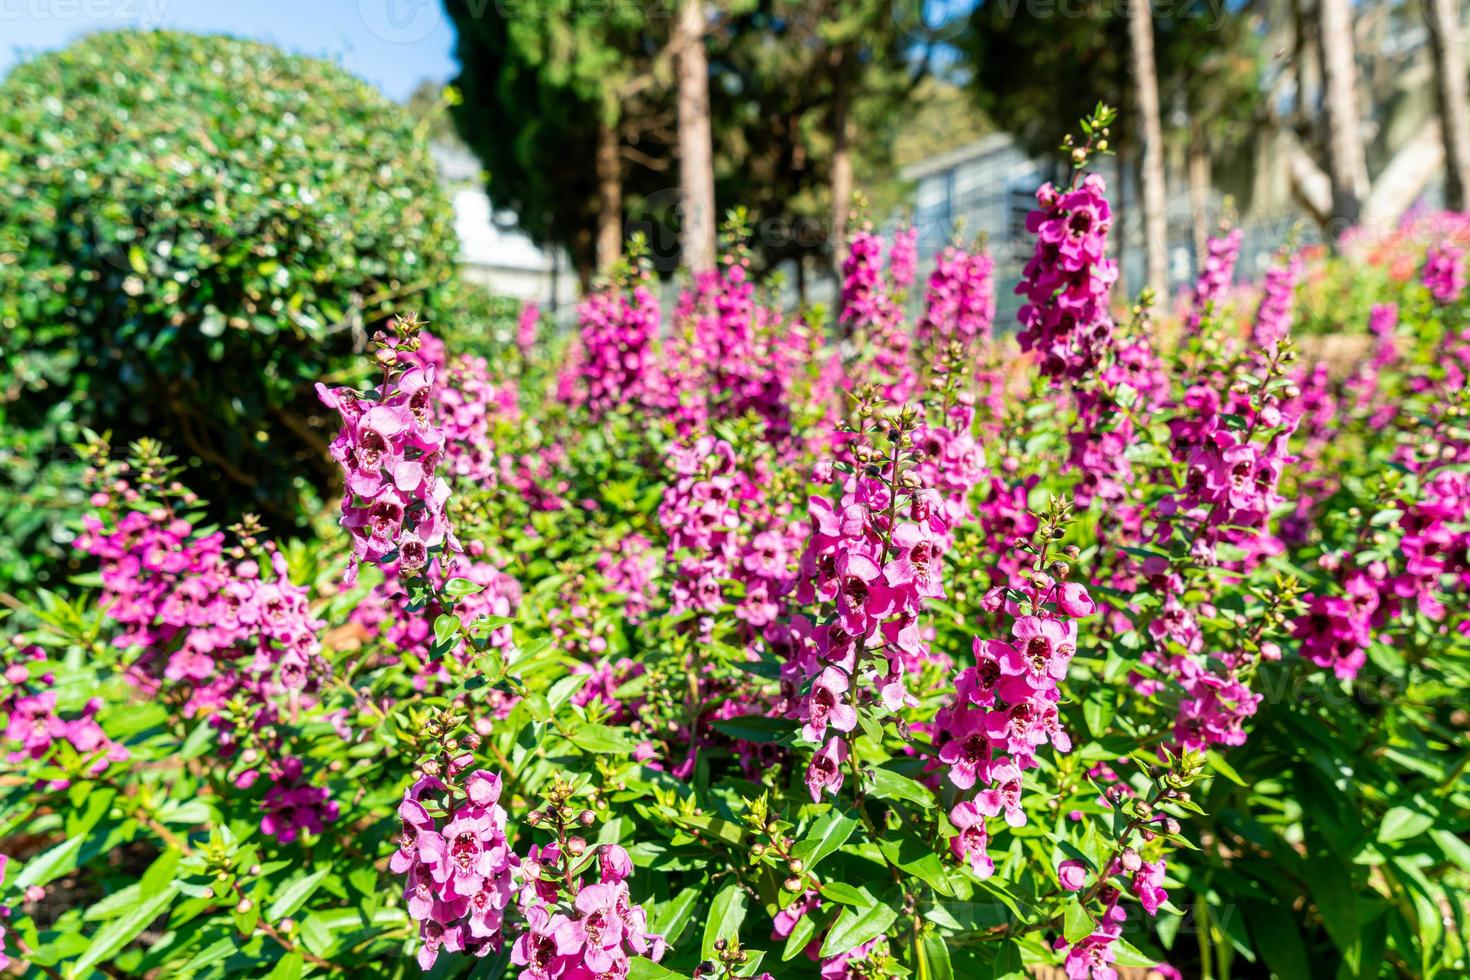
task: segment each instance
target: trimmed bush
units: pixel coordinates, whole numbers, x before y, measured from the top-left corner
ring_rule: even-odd
[[[0,583],[30,575],[20,552],[44,562],[76,504],[62,488],[77,485],[70,445],[84,427],[111,430],[117,442],[153,435],[180,449],[192,483],[210,489],[220,519],[255,510],[285,533],[303,523],[301,498],[330,483],[324,424],[307,380],[357,370],[351,357],[391,309],[418,308],[435,318],[456,275],[452,212],[437,182],[435,167],[407,112],[337,66],[229,37],[126,31],[98,34],[17,67],[0,87],[0,378],[0,492],[33,506],[8,508]]]

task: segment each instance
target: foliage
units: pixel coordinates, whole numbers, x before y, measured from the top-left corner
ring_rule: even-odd
[[[915,280],[912,237],[853,233],[836,321],[782,311],[750,275],[738,222],[721,268],[696,278],[664,319],[641,250],[579,308],[578,337],[564,350],[530,316],[493,358],[454,352],[410,316],[374,337],[370,389],[323,383],[318,394],[343,420],[332,451],[347,480],[340,532],[312,545],[273,546],[252,521],[214,532],[156,441],[139,441],[122,461],[96,440],[83,447],[94,507],[77,545],[101,564],[87,596],[34,595],[35,628],[15,639],[0,694],[8,777],[0,803],[6,943],[37,975],[413,975],[550,977],[1017,977],[1046,964],[1100,980],[1127,966],[1200,976],[1463,976],[1470,811],[1465,756],[1469,510],[1465,252],[1442,244],[1376,306],[1343,315],[1367,339],[1362,357],[1336,371],[1303,362],[1290,335],[1302,263],[1285,255],[1257,296],[1231,296],[1228,272],[1208,277],[1185,324],[1161,331],[1150,298],[1114,311],[1106,186],[1085,172],[1106,120],[1089,118],[1072,181],[1038,190],[1020,343],[992,335],[994,263],[958,244],[940,256],[912,331],[902,313]]]
[[[675,105],[670,37],[675,3],[606,6],[571,3],[499,6],[489,11],[468,0],[454,0],[446,5],[457,27],[462,101],[452,112],[460,134],[486,164],[489,195],[538,242],[565,245],[586,279],[591,277],[599,188],[593,167],[600,124],[614,127],[621,149],[623,227],[642,230],[663,273],[677,266],[677,162],[674,145]],[[830,184],[835,104],[845,98],[858,135],[851,145],[858,177],[872,182],[887,179],[916,82],[927,66],[923,36],[909,33],[888,3],[732,1],[709,4],[708,54],[712,80],[710,93],[717,199],[742,202],[763,232],[751,245],[763,266],[827,245],[832,208]],[[890,193],[879,204],[897,203]]]
[[[971,93],[985,114],[1038,158],[1059,145],[1070,119],[1080,118],[1099,97],[1120,108],[1120,134],[1140,131],[1132,112],[1134,82],[1129,59],[1128,8],[1094,0],[1064,6],[1020,4],[999,0],[978,4],[967,17],[954,43],[971,74]],[[1262,93],[1250,9],[1228,5],[1180,4],[1152,8],[1156,65],[1166,127],[1171,137],[1187,139],[1220,150],[1250,139]],[[1252,188],[1241,186],[1237,192],[1244,199]]]
[[[100,33],[16,67],[0,89],[0,321],[5,331],[3,376],[4,486],[24,508],[8,508],[4,581],[29,578],[28,555],[54,566],[64,522],[74,511],[78,466],[68,448],[85,426],[111,429],[120,440],[160,435],[183,452],[191,482],[211,487],[217,515],[254,508],[284,532],[305,526],[301,503],[328,487],[331,473],[320,465],[324,416],[312,407],[308,382],[322,374],[354,369],[351,355],[392,308],[410,304],[437,316],[443,286],[454,276],[456,247],[450,211],[408,116],[338,67],[245,41],[168,32]]]

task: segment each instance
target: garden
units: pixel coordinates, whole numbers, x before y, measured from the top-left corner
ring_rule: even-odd
[[[1009,257],[962,233],[921,262],[915,228],[852,215],[832,304],[795,304],[760,263],[750,215],[727,210],[709,266],[667,278],[638,234],[589,285],[567,330],[537,307],[490,298],[456,275],[453,216],[415,119],[345,71],[246,40],[116,31],[25,62],[0,83],[0,494],[0,594],[7,637],[0,688],[0,971],[28,977],[513,977],[532,980],[1466,976],[1470,875],[1470,293],[1470,216],[1429,209],[1316,246],[1287,239],[1261,277],[1237,268],[1243,232],[1221,221],[1187,289],[1125,291],[1106,167],[1120,122],[1103,104],[1069,126],[1056,180],[1031,189],[1015,317],[998,315]]]

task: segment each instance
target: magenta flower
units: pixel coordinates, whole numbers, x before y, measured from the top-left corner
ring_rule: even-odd
[[[1086,867],[1082,862],[1075,860],[1067,860],[1060,863],[1057,870],[1059,883],[1063,889],[1073,892],[1079,891],[1084,887],[1086,880]]]
[[[949,820],[959,832],[949,840],[951,849],[957,858],[968,863],[975,874],[982,879],[990,877],[994,872],[994,863],[987,853],[988,839],[983,812],[973,803],[964,800],[950,809]]]
[[[990,779],[997,785],[978,794],[974,805],[987,816],[996,816],[1004,812],[1006,823],[1013,827],[1024,826],[1028,819],[1020,806],[1022,774],[1020,769],[1013,763],[1008,762],[991,768]]]
[[[1132,878],[1132,891],[1138,897],[1148,915],[1154,915],[1162,903],[1167,900],[1167,893],[1163,887],[1165,871],[1165,862],[1161,860],[1155,862],[1143,862]]]
[[[527,980],[553,980],[562,976],[572,965],[572,959],[581,949],[584,937],[578,925],[563,915],[549,913],[541,906],[533,906],[526,911],[526,928],[513,944],[510,959],[513,964],[524,967],[522,975]]]
[[[850,685],[849,677],[837,668],[828,666],[814,680],[810,693],[802,700],[801,717],[804,722],[803,737],[812,742],[822,742],[828,725],[840,732],[851,732],[856,725],[857,717],[856,709],[844,699]]]
[[[842,765],[847,761],[849,753],[847,743],[835,735],[815,754],[807,769],[806,776],[806,783],[814,802],[819,802],[823,791],[829,791],[835,794],[839,791],[843,781]]]
[[[1089,616],[1096,610],[1096,604],[1089,594],[1085,586],[1075,583],[1063,583],[1058,587],[1057,596],[1057,605],[1063,615],[1075,618],[1081,618]]]

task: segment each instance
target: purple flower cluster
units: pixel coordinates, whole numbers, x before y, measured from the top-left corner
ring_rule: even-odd
[[[87,517],[76,547],[100,559],[104,609],[124,628],[114,642],[142,648],[131,678],[144,691],[156,691],[164,682],[183,690],[185,715],[206,715],[215,726],[222,753],[247,764],[233,779],[240,789],[250,788],[261,774],[256,766],[264,759],[270,788],[263,803],[262,830],[284,841],[293,840],[300,828],[319,833],[323,822],[335,819],[337,810],[323,789],[306,784],[300,761],[285,755],[276,725],[283,699],[309,697],[327,671],[318,636],[325,624],[310,615],[307,588],[291,584],[284,556],[267,542],[268,569],[251,558],[227,558],[221,534],[197,535],[192,525],[161,507],[153,511],[125,510],[110,529],[96,514]],[[95,506],[107,507],[113,498],[100,492],[92,498]],[[124,485],[113,490],[125,500],[130,493]],[[241,704],[250,712],[244,718],[237,714]]]
[[[414,367],[367,397],[347,388],[329,389],[318,382],[316,388],[322,403],[338,412],[344,424],[329,449],[344,471],[345,488],[340,525],[350,533],[354,551],[345,579],[351,585],[361,559],[376,563],[395,560],[404,571],[415,571],[429,564],[432,549],[460,550],[444,510],[451,489],[435,472],[445,449],[445,434],[437,422],[433,401],[434,369]]]
[[[1083,377],[1095,369],[1112,343],[1113,323],[1108,306],[1109,292],[1118,275],[1116,262],[1105,257],[1112,217],[1102,177],[1090,173],[1074,188],[1063,192],[1047,182],[1036,193],[1039,208],[1028,213],[1026,229],[1037,236],[1035,250],[1015,291],[1027,300],[1017,313],[1023,329],[1017,337],[1023,350],[1038,352],[1041,373],[1054,379]]]
[[[628,289],[608,288],[590,293],[578,306],[580,358],[575,365],[575,381],[581,388],[569,387],[568,394],[585,406],[594,419],[600,418],[622,405],[645,404],[656,392],[656,364],[654,345],[659,329],[660,312],[657,299],[649,284],[639,281]]]
[[[1289,334],[1293,318],[1295,291],[1304,271],[1304,263],[1300,253],[1292,252],[1285,261],[1272,266],[1264,275],[1261,297],[1252,329],[1252,345],[1257,352],[1267,355],[1274,354],[1280,344]]]
[[[868,341],[872,370],[887,404],[900,404],[912,397],[918,384],[911,360],[912,340],[903,322],[903,312],[882,274],[882,237],[875,232],[869,223],[854,231],[848,242],[848,254],[844,260],[839,322],[850,331],[863,333]]]
[[[947,528],[936,492],[919,489],[893,500],[889,482],[872,475],[853,473],[844,482],[842,495],[835,506],[825,495],[809,499],[810,531],[798,581],[797,598],[803,602],[818,601],[835,609],[834,621],[811,629],[810,643],[800,646],[783,667],[783,680],[793,692],[806,688],[795,700],[792,716],[802,721],[807,740],[821,742],[829,726],[843,735],[852,728],[849,708],[871,701],[891,714],[914,701],[903,680],[910,667],[929,656],[929,643],[919,619],[926,600],[944,597],[942,556]],[[848,746],[836,735],[825,744],[808,769],[807,782],[815,800],[825,788],[835,792],[841,783],[840,762],[848,756]]]
[[[310,615],[307,588],[291,584],[283,555],[268,544],[269,570],[250,558],[232,561],[224,555],[222,534],[197,535],[192,524],[162,508],[149,511],[127,510],[117,515],[111,528],[97,515],[87,515],[75,547],[100,560],[103,605],[110,617],[124,628],[114,641],[119,647],[142,647],[141,664],[166,680],[192,685],[187,712],[214,711],[241,686],[253,686],[264,699],[284,689],[302,689],[322,669],[318,634],[325,624]],[[100,493],[93,497],[94,506],[107,506],[112,498]]]
[[[495,485],[497,464],[491,430],[492,423],[499,421],[513,422],[520,416],[516,388],[508,384],[496,385],[491,382],[489,365],[484,358],[476,355],[463,355],[452,360],[435,395],[444,441],[445,469],[450,476],[463,479],[482,487]]]
[[[1065,679],[1077,646],[1077,619],[1091,615],[1096,607],[1085,587],[1077,583],[1049,582],[1036,587],[1030,613],[1022,615],[1013,602],[1006,603],[1014,619],[1009,642],[974,638],[972,646],[974,661],[955,678],[955,698],[935,716],[937,757],[950,784],[967,793],[977,786],[981,789],[952,806],[949,817],[957,832],[950,842],[952,851],[983,879],[994,872],[988,852],[986,818],[1003,814],[1010,826],[1022,826],[1027,819],[1020,807],[1023,772],[1038,766],[1037,750],[1049,743],[1061,752],[1071,751],[1071,738],[1061,726],[1057,705],[1061,698],[1058,682]]]
[[[1169,523],[1185,522],[1192,527],[1191,550],[1199,558],[1213,560],[1217,543],[1222,540],[1249,541],[1248,532],[1239,529],[1264,529],[1272,511],[1284,502],[1277,489],[1284,466],[1289,460],[1288,439],[1297,421],[1292,413],[1283,409],[1272,395],[1247,428],[1237,428],[1222,410],[1220,394],[1215,388],[1197,384],[1186,393],[1181,413],[1169,421],[1175,457],[1186,464],[1185,480],[1178,493],[1162,501],[1158,512],[1165,525],[1164,540],[1168,539]],[[1254,438],[1258,427],[1262,431],[1260,440]]]
[[[1242,230],[1235,228],[1223,235],[1209,239],[1206,250],[1191,297],[1190,310],[1186,323],[1189,332],[1197,332],[1205,318],[1218,314],[1218,306],[1230,288],[1243,237]]]
[[[1447,242],[1432,246],[1427,250],[1421,280],[1438,304],[1447,305],[1458,301],[1466,288],[1465,249],[1457,245]]]
[[[409,916],[419,924],[421,944],[418,955],[419,966],[428,971],[442,951],[484,956],[502,949],[504,915],[514,893],[513,874],[519,863],[506,838],[506,813],[498,803],[501,787],[499,777],[483,770],[473,770],[460,781],[459,776],[473,761],[468,752],[450,761],[447,782],[427,775],[411,786],[397,810],[403,823],[398,848],[390,860],[390,870],[405,876],[405,896]],[[447,818],[441,826],[430,812],[426,800]]]
[[[995,312],[994,260],[984,251],[969,252],[957,246],[948,246],[936,256],[935,265],[927,281],[923,312],[916,325],[916,340],[924,350],[938,350],[953,342],[958,342],[967,350],[973,350],[976,344],[990,341]]]
[[[523,357],[529,356],[536,344],[540,327],[541,311],[538,305],[534,302],[527,302],[522,305],[518,320],[516,337],[517,347]]]
[[[894,293],[901,294],[908,290],[916,280],[918,260],[917,246],[918,230],[911,225],[895,231],[889,248],[888,267],[889,282]]]
[[[524,968],[520,976],[526,980],[620,980],[628,975],[633,957],[661,960],[666,945],[663,937],[649,932],[645,910],[632,902],[627,881],[633,870],[628,852],[616,844],[601,845],[597,851],[598,881],[591,883],[573,881],[567,895],[568,872],[558,878],[547,873],[568,866],[569,857],[558,843],[533,851],[522,863],[523,880],[518,896],[518,909],[526,924],[512,948],[511,962]],[[568,842],[569,849],[580,846],[579,838]]]
[[[126,748],[110,739],[94,719],[103,704],[99,698],[90,698],[80,712],[66,719],[58,710],[57,694],[53,687],[55,679],[50,672],[34,677],[25,662],[45,661],[45,652],[37,646],[14,650],[0,678],[0,736],[17,747],[5,757],[12,764],[48,758],[57,743],[67,743],[79,758],[85,773],[95,776],[105,772],[113,762],[125,761],[131,756]],[[70,781],[59,778],[47,781],[46,789],[65,789]],[[0,854],[0,872],[3,868],[4,856]]]

